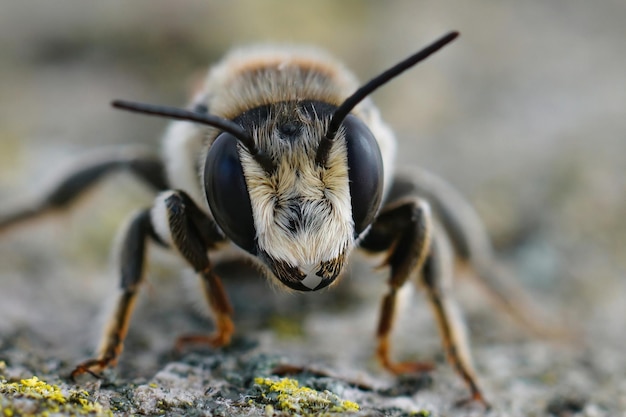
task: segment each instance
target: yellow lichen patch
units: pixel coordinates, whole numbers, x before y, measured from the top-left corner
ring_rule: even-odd
[[[301,415],[305,416],[314,415],[338,413],[355,412],[359,410],[359,405],[351,401],[343,400],[329,391],[318,391],[308,387],[300,387],[298,381],[288,378],[279,379],[261,378],[255,378],[254,382],[260,387],[263,399],[272,403],[273,407],[279,410],[288,412],[295,415]]]
[[[0,417],[25,416],[42,416],[61,415],[84,416],[112,416],[111,411],[105,411],[101,405],[91,400],[88,392],[83,390],[71,390],[67,392],[62,391],[58,386],[49,384],[35,377],[11,383],[5,381],[0,381]]]

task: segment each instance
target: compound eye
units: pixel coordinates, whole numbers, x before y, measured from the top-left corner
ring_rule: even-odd
[[[241,164],[238,151],[238,140],[232,135],[228,133],[221,133],[213,143],[208,152],[204,172],[204,181],[205,191],[210,208],[216,222],[229,239],[243,249],[253,254],[256,250],[255,239],[256,235],[250,199]]]
[[[352,212],[356,236],[360,235],[374,220],[382,200],[383,184],[383,166],[381,153],[375,138],[369,129],[363,122],[353,115],[348,115],[343,122],[346,140]]]

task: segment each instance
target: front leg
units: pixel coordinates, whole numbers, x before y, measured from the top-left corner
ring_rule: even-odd
[[[412,276],[421,276],[427,295],[436,318],[448,360],[470,389],[473,399],[489,407],[478,386],[469,351],[469,345],[463,324],[450,293],[450,288],[453,260],[444,235],[435,234],[430,211],[428,204],[416,197],[406,197],[385,206],[362,243],[362,248],[377,252],[388,251],[385,263],[391,267],[391,276],[388,283],[390,288],[383,300],[377,333],[378,341],[377,356],[382,365],[391,372],[397,374],[432,370],[432,365],[428,363],[393,362],[390,357],[390,334],[394,319],[397,290]]]
[[[160,228],[162,234],[199,275],[204,289],[204,293],[213,314],[216,326],[215,334],[207,335],[194,335],[180,337],[176,344],[177,351],[189,343],[200,343],[207,344],[213,347],[219,347],[229,344],[234,330],[234,325],[231,319],[233,312],[230,302],[219,277],[214,272],[207,253],[209,249],[215,248],[216,244],[225,241],[225,237],[217,227],[214,221],[198,207],[188,195],[181,191],[167,193],[162,196],[160,204],[164,207],[165,219],[159,219],[155,222],[166,222],[166,228]]]
[[[384,264],[391,267],[391,275],[388,282],[389,290],[383,299],[377,333],[378,344],[377,351],[377,358],[383,366],[394,374],[430,371],[433,367],[431,363],[411,362],[395,363],[390,356],[390,335],[395,316],[397,292],[411,276],[415,276],[422,268],[430,250],[432,226],[429,205],[425,202],[415,198],[409,198],[392,203],[385,207],[376,220],[371,229],[361,244],[364,249],[378,252],[387,251],[388,254]]]

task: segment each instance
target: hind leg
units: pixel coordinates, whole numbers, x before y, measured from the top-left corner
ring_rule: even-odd
[[[72,172],[62,179],[37,201],[27,206],[18,208],[6,213],[0,213],[0,234],[8,229],[52,212],[70,209],[77,200],[91,190],[103,179],[114,172],[127,171],[143,181],[158,191],[166,189],[167,185],[165,175],[165,171],[162,161],[158,158],[142,154],[136,154],[126,155],[117,154],[113,155],[103,155],[76,167]]]

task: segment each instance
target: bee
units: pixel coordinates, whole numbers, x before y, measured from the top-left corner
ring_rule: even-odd
[[[0,215],[0,231],[51,211],[64,210],[107,175],[126,169],[158,192],[152,206],[133,214],[121,236],[119,273],[121,290],[96,356],[77,365],[71,377],[86,373],[97,374],[118,362],[139,288],[143,281],[148,241],[175,250],[198,274],[217,328],[212,334],[180,337],[177,344],[202,343],[215,347],[227,345],[235,332],[230,301],[211,263],[210,253],[221,250],[232,241],[273,281],[294,291],[313,292],[337,283],[354,248],[382,255],[389,270],[388,291],[383,295],[377,330],[376,356],[383,367],[395,374],[429,371],[433,365],[425,362],[399,362],[392,359],[390,337],[395,317],[398,292],[410,279],[424,290],[436,320],[448,362],[468,387],[472,400],[488,405],[479,384],[470,354],[468,338],[450,288],[456,264],[468,265],[489,278],[492,259],[490,244],[482,224],[469,204],[444,180],[418,168],[394,170],[396,139],[368,95],[454,40],[459,34],[452,31],[359,87],[354,75],[337,61],[318,50],[289,47],[259,47],[236,49],[210,69],[204,84],[186,109],[116,100],[113,107],[173,119],[164,136],[162,158],[134,154],[118,155],[81,167],[60,182],[34,206]],[[484,279],[497,295],[493,280]]]

